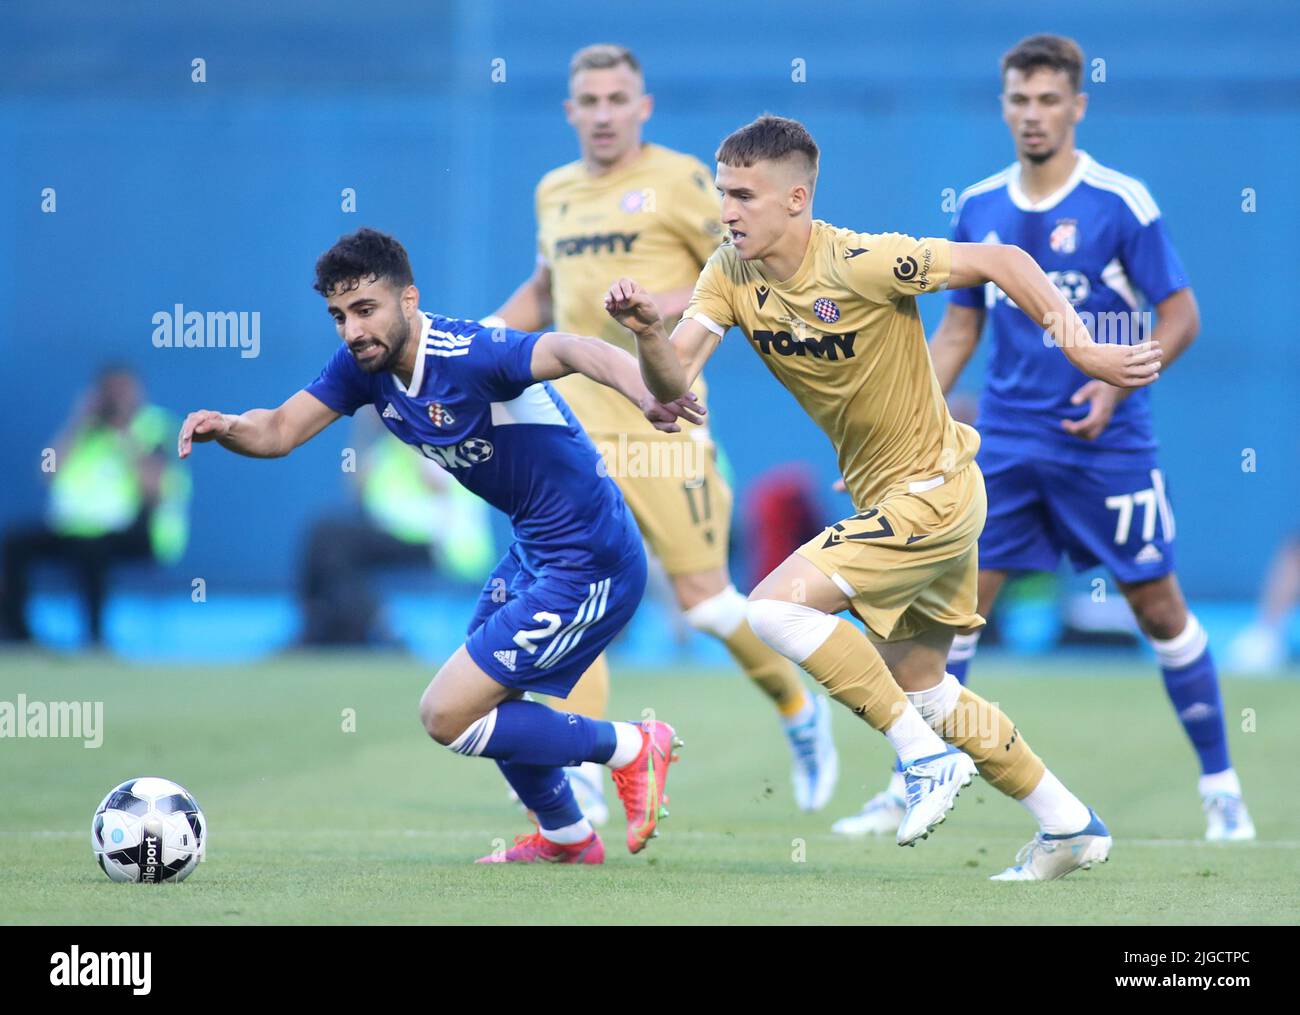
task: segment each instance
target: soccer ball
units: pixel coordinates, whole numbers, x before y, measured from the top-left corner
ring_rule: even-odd
[[[204,857],[207,835],[206,821],[195,799],[179,784],[160,778],[146,777],[126,781],[109,792],[95,812],[91,832],[92,847],[99,865],[109,878],[116,882],[158,883],[183,881]]]

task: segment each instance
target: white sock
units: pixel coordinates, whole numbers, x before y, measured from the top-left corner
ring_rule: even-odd
[[[583,842],[593,834],[593,829],[590,823],[585,817],[576,822],[556,829],[541,829],[542,836],[555,844],[569,845]]]
[[[1205,652],[1208,645],[1208,636],[1195,616],[1189,612],[1187,622],[1182,632],[1169,640],[1150,639],[1160,666],[1167,669],[1183,668],[1194,662]]]
[[[1035,817],[1044,833],[1059,835],[1068,835],[1082,831],[1091,821],[1088,808],[1064,786],[1050,770],[1045,771],[1037,787],[1027,796],[1020,801]]]
[[[921,758],[941,753],[947,749],[946,745],[928,725],[910,701],[899,717],[885,733],[904,765]]]
[[[804,696],[804,705],[793,715],[788,717],[783,715],[780,717],[783,728],[787,730],[805,725],[811,721],[815,714],[815,706],[813,696],[805,691]]]
[[[1204,797],[1214,794],[1228,794],[1240,797],[1242,793],[1239,779],[1233,767],[1220,772],[1201,776],[1198,783],[1199,794]]]
[[[613,769],[621,768],[633,762],[641,751],[643,744],[643,733],[641,727],[635,723],[621,722],[613,722],[617,738],[617,743],[613,754],[604,764]]]
[[[945,673],[939,682],[930,688],[913,692],[906,692],[909,700],[929,726],[937,731],[942,729],[943,723],[956,706],[962,686],[952,674]]]

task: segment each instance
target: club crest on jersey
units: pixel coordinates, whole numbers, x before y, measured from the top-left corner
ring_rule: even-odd
[[[1073,254],[1078,249],[1078,237],[1077,220],[1071,219],[1060,219],[1050,234],[1049,241],[1050,248],[1055,252],[1062,254]]]
[[[828,323],[833,323],[839,320],[840,316],[840,310],[836,303],[830,299],[826,298],[819,298],[814,302],[813,307],[814,314],[822,321]]]
[[[428,414],[431,422],[436,426],[440,428],[455,424],[455,417],[441,402],[434,402],[428,405]]]
[[[645,201],[645,193],[641,190],[631,190],[624,194],[620,201],[620,208],[623,212],[630,213],[635,213],[643,209]]]

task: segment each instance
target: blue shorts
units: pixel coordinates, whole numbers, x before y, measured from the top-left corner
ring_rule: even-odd
[[[979,540],[980,569],[1015,571],[1055,571],[1064,552],[1077,571],[1103,564],[1121,582],[1134,583],[1161,578],[1174,570],[1175,523],[1164,474],[1154,466],[1115,470],[1092,470],[1040,459],[1030,459],[982,449],[977,459],[985,478],[988,501],[987,522]]]
[[[608,574],[576,577],[542,573],[536,576],[525,570],[514,546],[507,552],[485,585],[468,628],[466,650],[479,667],[506,687],[566,697],[581,676],[633,616],[646,586],[647,563],[640,545]]]

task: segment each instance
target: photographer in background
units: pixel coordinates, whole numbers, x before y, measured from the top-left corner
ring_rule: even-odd
[[[60,561],[72,571],[87,609],[90,642],[98,647],[103,641],[103,612],[108,572],[115,563],[152,559],[169,564],[179,558],[187,540],[190,484],[187,472],[164,456],[177,423],[167,410],[144,403],[140,382],[132,370],[122,365],[105,366],[55,440],[48,473],[51,483],[46,521],[10,528],[3,540],[3,584],[0,588],[0,639],[23,642],[33,639],[26,616],[31,566],[40,561]]]

